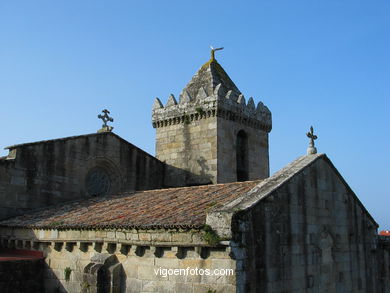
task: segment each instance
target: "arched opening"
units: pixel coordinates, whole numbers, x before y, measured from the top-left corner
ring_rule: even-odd
[[[119,169],[116,164],[107,158],[103,157],[93,157],[86,162],[84,166],[84,181],[82,193],[91,196],[103,196],[109,194],[113,194],[121,192],[123,186],[121,173]]]
[[[83,293],[98,292],[96,293],[116,292],[121,293],[126,291],[126,275],[122,266],[115,255],[113,255],[102,253],[98,253],[91,258],[91,262],[84,268],[82,288],[81,292]]]
[[[248,140],[247,135],[244,130],[240,130],[237,135],[236,142],[236,163],[237,177],[237,181],[246,181],[249,179],[248,164]]]
[[[98,167],[96,167],[91,170],[88,173],[86,177],[85,184],[86,190],[89,195],[94,196],[100,196],[108,194],[110,192],[111,184],[111,180],[109,175],[104,168]]]

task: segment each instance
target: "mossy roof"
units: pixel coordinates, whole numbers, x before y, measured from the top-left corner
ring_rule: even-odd
[[[224,205],[243,195],[257,185],[260,181],[252,181],[210,185],[176,188],[172,188],[144,191],[129,192],[113,196],[97,197],[60,204],[0,222],[0,226],[27,228],[72,228],[76,229],[89,228],[139,228],[143,229],[154,228],[172,228],[176,227],[199,228],[205,224],[207,212]]]

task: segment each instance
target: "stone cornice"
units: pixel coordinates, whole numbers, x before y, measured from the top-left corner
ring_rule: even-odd
[[[203,240],[201,231],[196,229],[190,230],[162,230],[158,231],[150,230],[100,230],[96,231],[92,230],[87,231],[77,230],[72,230],[60,231],[55,229],[51,230],[35,229],[1,228],[0,245],[1,248],[37,250],[46,253],[53,250],[60,251],[67,251],[71,252],[75,250],[86,252],[93,250],[100,253],[120,253],[126,255],[134,255],[141,256],[153,254],[157,257],[162,257],[167,250],[174,252],[178,258],[183,258],[187,251],[193,251],[203,258],[207,258],[207,255],[214,250],[218,251],[219,249],[230,250],[229,242],[223,241],[215,245],[211,245]]]
[[[37,229],[0,227],[0,238],[3,241],[12,241],[59,242],[97,242],[120,243],[128,245],[149,246],[211,246],[203,238],[204,231],[201,229],[167,229],[149,230],[127,229],[113,229],[91,230],[67,229],[69,230],[47,229]]]
[[[224,94],[218,85],[212,94],[208,95],[202,87],[194,101],[189,98],[185,99],[181,98],[179,104],[171,93],[168,99],[166,106],[164,107],[160,100],[156,98],[153,106],[152,115],[152,123],[154,128],[159,128],[179,124],[189,124],[193,121],[217,117],[232,121],[254,128],[270,132],[272,128],[272,122],[271,113],[267,107],[260,101],[256,108],[253,98],[250,98],[247,104],[243,95],[230,91]]]

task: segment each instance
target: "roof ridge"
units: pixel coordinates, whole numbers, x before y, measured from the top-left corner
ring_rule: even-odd
[[[257,179],[255,180],[244,181],[232,182],[222,183],[212,184],[198,185],[190,186],[174,187],[162,188],[158,189],[142,190],[139,191],[125,192],[121,194],[134,193],[140,193],[153,192],[157,192],[163,190],[170,191],[168,190],[188,189],[204,188],[218,186],[238,185],[245,184],[249,184],[262,181],[266,179]],[[111,195],[115,197],[115,194]]]
[[[239,210],[246,209],[254,205],[272,192],[278,188],[288,180],[293,177],[306,167],[310,165],[318,159],[322,157],[326,157],[326,154],[318,154],[314,155],[306,155],[299,157],[282,168],[269,177],[260,182],[249,191],[232,201],[224,205],[225,206],[218,210],[218,212],[239,209]],[[265,189],[263,194],[259,194],[260,189]],[[257,193],[257,196],[251,197],[248,196],[255,193]]]
[[[98,133],[83,134],[81,135],[71,136],[65,137],[52,139],[29,142],[8,146],[4,148],[10,150],[18,147],[25,146],[34,145],[53,142],[69,140],[72,140],[87,137],[91,137],[101,135],[110,135],[115,137],[128,145],[129,145],[135,148],[139,151],[156,160],[159,160],[154,156],[152,155],[128,141],[117,134],[113,132],[102,132]]]
[[[45,143],[56,141],[66,140],[77,139],[77,138],[93,136],[97,135],[108,134],[108,133],[113,134],[117,136],[119,136],[114,133],[110,132],[102,132],[98,133],[93,133],[78,135],[63,137],[51,139],[41,140],[31,142],[27,142],[18,144],[11,145],[4,148],[5,149],[10,149],[22,146],[29,145]]]

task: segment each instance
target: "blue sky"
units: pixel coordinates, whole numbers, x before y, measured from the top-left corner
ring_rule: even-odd
[[[304,134],[312,124],[318,136],[317,145],[319,152],[326,153],[379,224],[381,229],[390,229],[389,155],[390,37],[390,1],[317,1],[313,0],[301,1],[216,1],[0,1],[0,90],[1,124],[0,147],[20,143],[96,132],[101,125],[96,116],[104,108],[109,108],[114,118],[114,132],[154,155],[154,130],[151,125],[151,108],[154,97],[158,97],[165,103],[170,92],[177,96],[201,65],[209,59],[209,44],[226,47],[216,57],[244,95],[265,103],[273,113],[273,129],[270,135],[270,160],[272,173],[306,152],[308,141]]]

